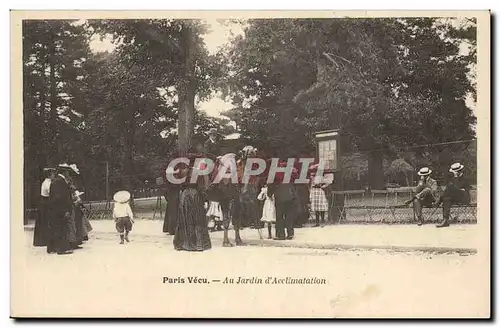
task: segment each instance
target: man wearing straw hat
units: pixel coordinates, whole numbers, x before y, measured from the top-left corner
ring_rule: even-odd
[[[417,219],[418,224],[420,227],[423,223],[422,212],[422,208],[425,206],[432,206],[432,205],[436,199],[436,194],[438,190],[438,186],[436,181],[429,176],[433,173],[431,169],[427,167],[422,167],[417,173],[420,177],[418,185],[416,189],[416,194],[413,198],[406,202],[407,205],[413,202],[413,206]]]
[[[438,228],[445,227],[449,227],[449,219],[451,207],[454,204],[466,204],[470,203],[470,196],[469,192],[470,188],[470,184],[468,180],[465,176],[463,170],[465,166],[460,163],[455,163],[450,166],[449,172],[453,174],[451,181],[447,183],[443,192],[439,199],[435,204],[437,208],[442,202],[443,206],[443,221],[437,225]]]

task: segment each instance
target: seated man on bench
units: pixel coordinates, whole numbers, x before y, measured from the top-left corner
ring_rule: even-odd
[[[423,206],[432,206],[436,198],[436,194],[438,190],[438,186],[436,181],[429,176],[433,172],[427,167],[422,167],[417,174],[421,177],[416,190],[416,195],[411,199],[404,203],[408,205],[413,202],[414,211],[417,217],[417,221],[419,226],[423,225],[422,210]]]
[[[451,206],[455,204],[470,204],[470,184],[468,180],[465,176],[463,172],[464,166],[459,163],[455,163],[450,167],[449,172],[453,174],[452,180],[447,183],[443,192],[440,198],[435,204],[436,207],[440,206],[441,202],[443,205],[443,222],[436,226],[439,228],[444,227],[449,227],[449,218],[450,214]]]

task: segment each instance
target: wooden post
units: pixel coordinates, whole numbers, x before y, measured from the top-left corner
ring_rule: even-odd
[[[109,163],[110,162],[106,161],[106,196],[106,209],[108,209],[110,204],[109,191]]]

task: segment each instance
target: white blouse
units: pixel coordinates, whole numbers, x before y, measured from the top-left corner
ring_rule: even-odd
[[[47,178],[42,182],[41,187],[41,196],[44,197],[49,197],[50,195],[51,178]]]

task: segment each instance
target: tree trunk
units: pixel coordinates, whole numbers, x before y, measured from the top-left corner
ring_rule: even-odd
[[[369,184],[371,189],[379,190],[384,188],[384,183],[383,160],[383,153],[379,151],[374,151],[369,153],[368,162]]]
[[[134,174],[133,150],[135,133],[135,125],[134,127],[135,122],[133,118],[133,110],[130,114],[128,122],[129,122],[129,127],[125,134],[125,139],[124,162],[124,175],[125,173],[124,186],[125,190],[129,191],[131,195],[130,204],[132,208],[134,203],[133,200],[133,190],[132,177]]]
[[[51,139],[47,139],[49,136],[47,132],[47,128],[46,101],[47,98],[46,93],[46,88],[45,84],[46,80],[45,76],[46,60],[45,54],[41,52],[42,61],[41,66],[41,75],[42,77],[40,87],[40,96],[38,100],[40,103],[39,114],[35,122],[36,128],[36,142],[37,163],[39,167],[39,172],[48,164],[55,166],[60,163],[47,163],[47,151],[46,142]],[[34,99],[35,103],[33,109],[37,112],[37,102],[36,98]]]
[[[189,22],[184,22],[182,32],[182,42],[184,66],[184,79],[179,82],[178,92],[179,110],[179,120],[178,129],[179,137],[178,141],[179,151],[180,154],[186,154],[191,147],[194,130],[195,104],[196,87],[195,74],[195,47],[193,30]]]
[[[56,58],[55,56],[56,48],[54,35],[53,34],[49,46],[49,57],[50,77],[49,75],[50,83],[50,117],[49,130],[51,131],[50,146],[52,150],[52,154],[51,155],[55,162],[59,162],[59,148],[57,128],[57,84],[55,72],[56,66]]]

